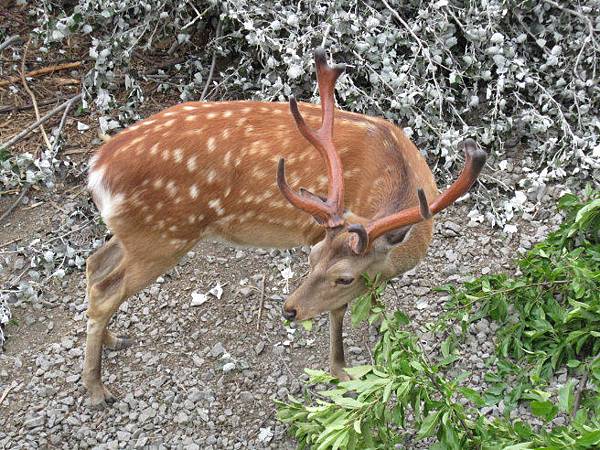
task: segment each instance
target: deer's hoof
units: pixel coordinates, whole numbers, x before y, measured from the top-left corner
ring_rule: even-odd
[[[112,404],[116,401],[116,397],[105,387],[101,385],[100,388],[90,393],[89,406],[93,409],[103,409]]]
[[[353,378],[351,376],[344,371],[344,366],[333,366],[330,371],[331,375],[335,377],[341,381],[349,381]]]

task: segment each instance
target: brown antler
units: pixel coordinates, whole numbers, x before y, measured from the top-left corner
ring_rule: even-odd
[[[420,189],[418,190],[419,206],[404,210],[383,218],[370,222],[365,229],[361,226],[348,228],[348,231],[355,234],[351,241],[351,246],[356,254],[361,254],[367,250],[377,238],[393,230],[418,223],[429,218],[447,207],[468,191],[477,178],[486,161],[487,155],[483,150],[479,149],[476,143],[472,139],[468,139],[463,142],[465,154],[465,166],[456,181],[432,203],[428,204],[424,191]]]
[[[332,66],[327,65],[326,54],[324,48],[318,48],[315,53],[316,70],[322,109],[322,122],[320,128],[315,130],[308,127],[299,111],[297,103],[294,97],[290,97],[290,109],[299,131],[319,152],[327,164],[328,178],[329,182],[327,198],[324,202],[317,196],[307,191],[302,191],[299,195],[289,187],[285,179],[284,158],[280,159],[278,167],[277,178],[278,187],[289,202],[296,207],[310,213],[321,224],[329,228],[335,228],[344,225],[343,213],[344,199],[343,173],[341,160],[333,144],[333,131],[335,100],[334,96],[335,84],[337,79],[345,69],[344,65],[339,64]]]

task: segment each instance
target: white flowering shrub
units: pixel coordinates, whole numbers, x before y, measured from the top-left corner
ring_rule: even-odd
[[[504,224],[521,208],[524,193],[531,202],[540,200],[547,184],[555,182],[578,185],[582,180],[600,178],[600,122],[598,118],[600,91],[597,84],[600,19],[600,0],[582,0],[573,4],[561,0],[401,1],[267,2],[255,0],[198,1],[170,0],[80,0],[72,10],[57,9],[51,1],[45,0],[31,10],[40,23],[36,31],[46,46],[60,45],[67,36],[77,36],[87,43],[94,68],[86,75],[87,98],[101,114],[99,126],[105,131],[122,126],[138,118],[137,108],[152,92],[142,90],[140,81],[153,80],[156,91],[176,91],[182,100],[199,99],[204,89],[209,99],[247,98],[286,101],[291,93],[308,102],[318,99],[312,70],[312,49],[323,44],[337,61],[348,64],[348,75],[340,80],[337,92],[341,108],[385,117],[403,126],[442,178],[462,163],[458,143],[467,136],[474,137],[493,156],[481,179],[487,189],[479,191],[494,207],[485,215],[490,222]],[[144,55],[161,55],[167,64],[147,73],[142,65]],[[214,52],[218,61],[215,76],[206,84]],[[518,178],[507,183],[501,171],[516,171]],[[472,219],[483,220],[484,215],[474,210]],[[501,205],[499,198],[510,199]]]

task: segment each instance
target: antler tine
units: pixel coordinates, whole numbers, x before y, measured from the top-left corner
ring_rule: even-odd
[[[326,206],[326,204],[311,193],[314,197],[306,195],[299,195],[290,188],[285,178],[285,161],[282,157],[278,162],[277,181],[278,187],[286,199],[294,206],[311,214],[319,224],[326,225],[331,215],[331,211]]]
[[[300,132],[319,152],[326,162],[329,182],[327,198],[324,202],[320,202],[313,196],[301,196],[293,192],[285,181],[283,163],[281,161],[278,173],[278,184],[286,197],[293,205],[314,215],[318,222],[323,224],[330,228],[335,228],[344,224],[343,216],[344,192],[342,163],[333,143],[333,130],[335,103],[334,91],[336,81],[341,74],[345,70],[345,66],[340,64],[332,66],[327,65],[325,49],[319,48],[315,52],[315,58],[322,111],[322,120],[320,128],[316,130],[311,129],[304,120],[299,110],[296,100],[292,95],[290,99],[290,109]],[[322,221],[326,216],[326,221]]]
[[[418,223],[431,217],[453,203],[468,190],[477,178],[485,163],[487,155],[472,139],[468,139],[463,142],[465,154],[465,166],[454,183],[432,203],[428,203],[425,193],[422,189],[418,189],[419,206],[404,210],[372,222],[367,225],[366,230],[368,237],[368,243],[362,242],[361,236],[356,237],[351,244],[355,252],[360,254],[367,250],[377,238],[393,230]]]

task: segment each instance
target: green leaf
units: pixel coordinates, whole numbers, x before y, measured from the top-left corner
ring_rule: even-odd
[[[363,407],[366,404],[349,397],[336,397],[332,399],[336,404],[346,408],[354,409]]]
[[[356,326],[360,323],[368,318],[370,310],[372,303],[369,295],[364,295],[355,300],[352,305],[351,320],[353,326]]]
[[[327,383],[335,380],[336,378],[329,373],[322,370],[316,370],[308,368],[305,368],[304,371],[310,378],[309,382],[313,384],[323,383]]]
[[[600,444],[600,430],[596,430],[582,434],[582,436],[576,440],[576,444],[585,447],[583,448],[588,448],[593,445]]]
[[[357,434],[362,434],[361,427],[361,419],[354,420],[353,427]]]
[[[532,447],[532,442],[524,442],[522,443],[516,444],[504,447],[502,447],[502,450],[514,450],[531,449]]]
[[[440,419],[441,415],[441,410],[431,412],[422,422],[417,435],[417,439],[422,439],[426,437],[432,436],[436,431],[436,429],[439,424]]]
[[[349,367],[345,367],[344,370],[349,376],[355,379],[359,379],[373,370],[373,366],[369,365],[358,365],[360,366]]]
[[[383,390],[382,401],[385,403],[387,403],[390,398],[392,391],[392,390],[394,387],[394,383],[390,380],[385,387],[384,392]]]
[[[313,321],[311,320],[305,320],[300,322],[305,331],[312,331],[313,325]]]
[[[558,408],[550,401],[539,401],[535,400],[530,403],[530,407],[532,412],[535,416],[539,417],[546,421],[552,420],[556,415]]]
[[[574,403],[574,390],[575,380],[570,379],[567,383],[560,388],[558,392],[559,394],[559,408],[561,412],[571,413]]]
[[[466,387],[459,387],[457,390],[469,400],[478,407],[481,407],[485,405],[485,401],[484,400],[478,392],[473,389]]]

